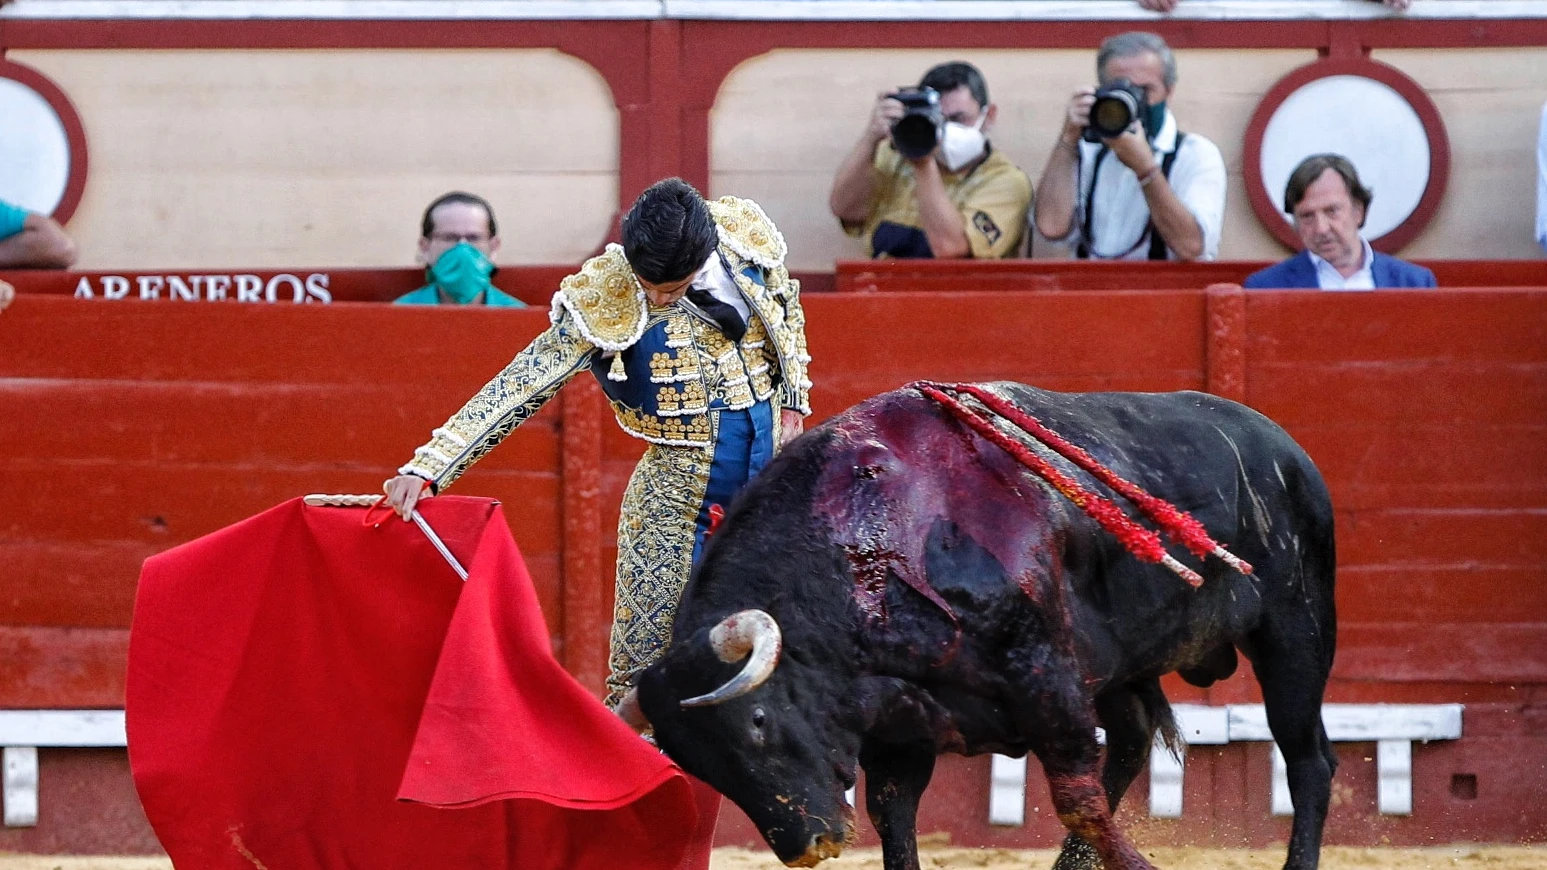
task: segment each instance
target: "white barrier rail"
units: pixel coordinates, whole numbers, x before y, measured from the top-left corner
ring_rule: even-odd
[[[3,803],[3,825],[10,827],[37,825],[39,798],[38,747],[96,748],[126,746],[124,710],[0,710],[0,784],[0,799]]]
[[[1463,704],[1408,705],[1404,704],[1328,704],[1323,706],[1323,723],[1332,742],[1375,742],[1376,748],[1379,812],[1390,815],[1412,814],[1412,742],[1461,738]],[[1171,707],[1187,745],[1222,745],[1233,742],[1273,741],[1262,704],[1216,707],[1177,704]],[[1024,824],[1026,760],[995,755],[992,762],[989,822],[998,825]],[[1185,753],[1178,759],[1157,742],[1150,756],[1149,813],[1156,818],[1181,818],[1183,810]],[[1292,815],[1284,758],[1275,745],[1273,752],[1271,811],[1277,815]]]

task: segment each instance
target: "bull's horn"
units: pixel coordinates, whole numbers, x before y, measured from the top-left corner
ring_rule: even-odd
[[[722,661],[733,662],[747,656],[747,662],[741,671],[723,685],[708,693],[681,701],[682,708],[714,705],[748,693],[767,680],[777,664],[782,645],[782,636],[779,628],[772,616],[761,610],[753,609],[738,612],[727,617],[712,629],[709,636],[711,647]]]

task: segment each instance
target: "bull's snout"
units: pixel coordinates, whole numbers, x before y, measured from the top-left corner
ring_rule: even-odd
[[[813,867],[825,859],[839,857],[846,846],[851,844],[857,840],[856,815],[854,808],[844,803],[842,814],[842,831],[826,831],[813,836],[804,853],[795,859],[785,863],[790,867]]]
[[[800,856],[794,860],[787,862],[787,866],[806,868],[813,867],[825,859],[839,857],[843,851],[845,838],[840,838],[831,833],[824,833],[813,838],[806,851]]]

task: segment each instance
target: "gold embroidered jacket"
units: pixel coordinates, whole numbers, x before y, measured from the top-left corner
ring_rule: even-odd
[[[663,307],[650,306],[619,245],[611,245],[563,281],[551,304],[551,325],[432,436],[399,471],[426,478],[440,491],[544,405],[560,388],[583,369],[592,368],[610,399],[620,426],[637,437],[657,444],[708,447],[715,439],[714,410],[748,408],[757,401],[776,400],[778,406],[809,414],[806,338],[798,284],[784,267],[785,243],[768,217],[750,200],[727,197],[708,203],[719,230],[719,250],[752,314],[744,338],[735,343],[682,302]]]

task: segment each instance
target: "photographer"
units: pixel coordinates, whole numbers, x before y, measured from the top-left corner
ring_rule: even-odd
[[[1064,124],[1038,184],[1035,218],[1038,231],[1049,239],[1071,245],[1080,259],[1212,260],[1217,256],[1226,195],[1226,171],[1218,148],[1202,135],[1181,132],[1167,105],[1177,79],[1175,60],[1168,45],[1156,34],[1133,31],[1108,38],[1096,55],[1100,89],[1081,89],[1070,99]]]
[[[986,137],[997,115],[980,72],[968,63],[954,62],[933,67],[922,79],[917,90],[879,95],[867,127],[838,170],[829,199],[830,209],[850,235],[865,237],[873,257],[924,258],[994,258],[1010,256],[1018,249],[1031,199],[1030,182],[1026,174],[990,145]]]

